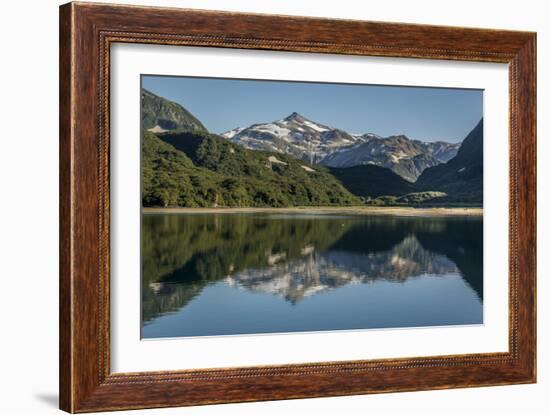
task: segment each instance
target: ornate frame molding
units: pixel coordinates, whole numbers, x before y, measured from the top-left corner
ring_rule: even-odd
[[[383,23],[199,11],[193,10],[71,3],[60,8],[60,407],[68,412],[80,412],[326,396],[535,382],[535,299],[536,189],[535,155],[536,117],[536,37],[534,33]],[[510,75],[510,315],[509,352],[415,358],[295,364],[291,365],[136,373],[110,373],[109,300],[110,228],[109,215],[109,92],[110,46],[114,43],[135,43],[273,50],[509,63]],[[265,37],[256,37],[260,26]]]

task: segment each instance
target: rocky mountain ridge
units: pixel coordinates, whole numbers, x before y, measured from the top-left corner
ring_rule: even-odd
[[[446,162],[456,155],[461,143],[450,143],[442,141],[426,142],[411,139],[404,135],[382,137],[374,133],[354,134],[313,121],[295,112],[286,118],[268,123],[254,124],[245,128],[239,127],[221,134],[225,138],[248,149],[269,151],[289,154],[313,164],[321,164],[331,167],[344,168],[369,164],[388,168],[410,182],[414,182],[426,168]]]

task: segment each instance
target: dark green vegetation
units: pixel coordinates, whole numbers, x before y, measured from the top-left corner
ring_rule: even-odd
[[[447,193],[448,197],[442,198],[441,202],[458,202],[483,203],[483,119],[478,124],[468,135],[461,146],[456,156],[445,164],[441,164],[427,169],[420,175],[415,185],[420,190],[435,190]]]
[[[379,196],[373,199],[367,199],[366,204],[377,206],[418,206],[437,205],[438,201],[447,197],[446,193],[434,191],[427,191],[425,192],[414,192],[399,196],[387,195]]]
[[[142,129],[151,129],[155,128],[162,130],[189,131],[207,131],[200,121],[196,118],[188,111],[180,105],[174,102],[167,100],[152,93],[142,88],[141,100],[142,98]]]
[[[426,169],[413,184],[387,168],[368,164],[341,168],[312,165],[305,161],[283,153],[247,149],[226,139],[208,132],[201,122],[180,105],[142,89],[142,204],[147,207],[281,207],[304,206],[345,206],[366,204],[385,206],[466,205],[480,205],[483,198],[483,121],[467,136],[457,155],[446,163]]]
[[[308,290],[337,288],[352,282],[382,279],[398,282],[426,273],[442,275],[458,271],[482,300],[483,296],[483,221],[479,218],[410,218],[363,216],[333,218],[294,216],[279,218],[267,215],[241,214],[203,214],[183,215],[145,214],[142,223],[142,316],[144,321],[181,308],[198,295],[209,284],[228,278],[253,291],[272,290],[292,303],[299,301]],[[296,284],[284,285],[293,271],[300,275]],[[276,279],[278,284],[267,284]]]
[[[214,206],[243,207],[333,206],[345,206],[361,204],[361,200],[348,191],[323,167],[318,166],[314,168],[305,162],[286,155],[260,151],[247,150],[213,134],[193,132],[161,134],[157,136],[149,131],[144,131],[142,146],[142,202],[144,206],[155,206],[210,207]]]
[[[360,165],[347,168],[330,168],[331,173],[342,183],[344,187],[354,194],[360,196],[367,198],[371,197],[375,198],[379,196],[388,195],[394,195],[401,196],[415,191],[414,184],[404,179],[400,176],[387,168],[373,165]]]

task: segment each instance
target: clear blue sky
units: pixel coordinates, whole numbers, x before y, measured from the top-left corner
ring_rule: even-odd
[[[269,122],[283,118],[295,111],[314,121],[352,133],[363,133],[370,132],[385,136],[400,134],[426,141],[444,140],[452,142],[461,141],[483,116],[483,94],[481,90],[441,88],[406,87],[274,81],[239,80],[207,78],[152,76],[142,76],[142,86],[152,92],[182,105],[202,122],[212,133],[221,133],[236,127],[247,127],[251,124]]]

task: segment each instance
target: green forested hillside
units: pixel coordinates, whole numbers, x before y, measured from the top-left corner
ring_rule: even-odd
[[[141,98],[142,112],[141,111],[142,124],[142,128],[147,130],[154,128],[166,131],[195,131],[206,132],[207,130],[202,123],[181,105],[158,96],[142,88]]]
[[[353,205],[361,204],[361,199],[347,191],[324,167],[313,167],[305,162],[283,154],[249,150],[233,144],[222,138],[208,133],[170,133],[157,135],[144,130],[142,146],[142,198],[143,206],[155,206],[208,207],[217,206],[240,207],[267,207]]]

